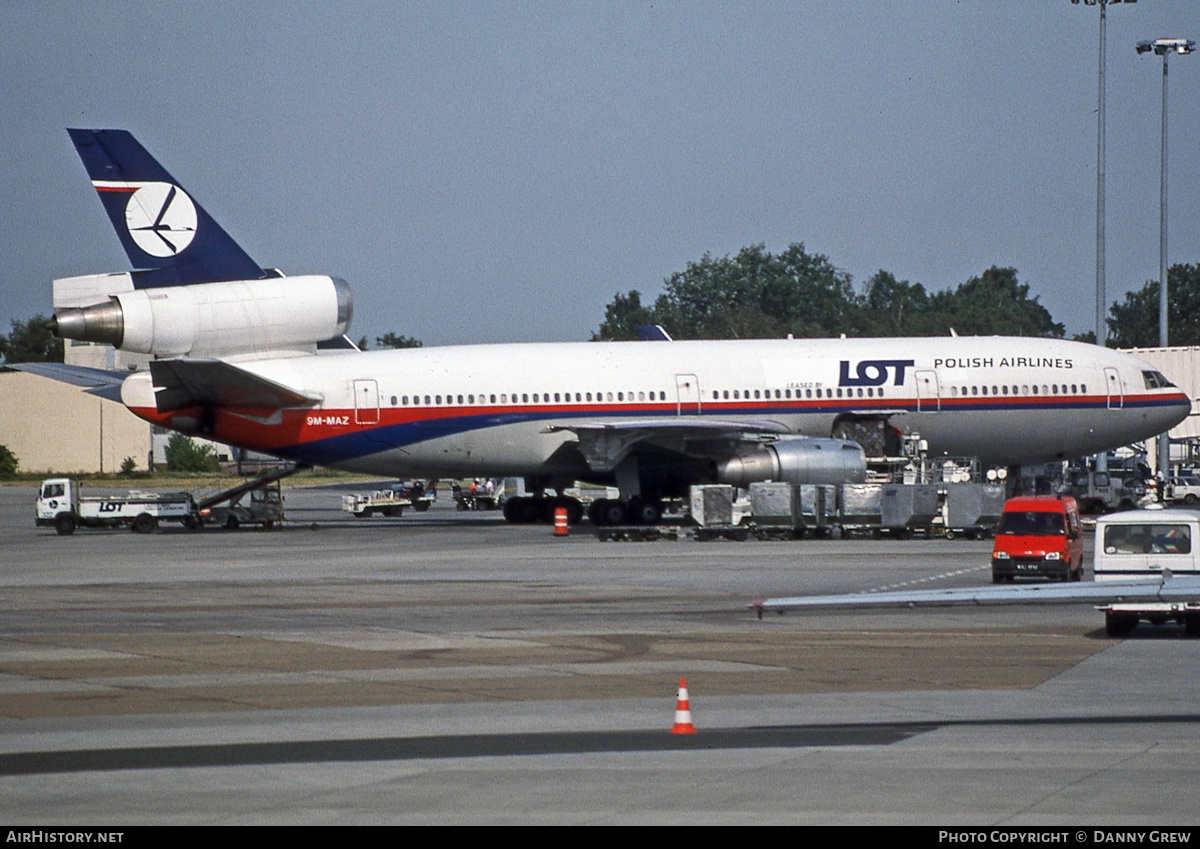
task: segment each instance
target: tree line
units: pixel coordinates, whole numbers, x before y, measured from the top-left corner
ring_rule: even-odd
[[[605,317],[592,340],[635,340],[638,325],[662,325],[674,339],[705,339],[855,336],[884,336],[1006,335],[1063,338],[1064,328],[1018,278],[1016,269],[993,266],[952,289],[928,292],[922,284],[899,280],[891,273],[880,269],[857,291],[849,274],[838,269],[825,255],[810,253],[798,242],[776,256],[760,245],[748,246],[732,256],[715,258],[708,254],[665,280],[663,293],[651,304],[643,303],[640,291],[619,292],[606,308]],[[1107,321],[1110,347],[1157,346],[1158,283],[1150,281],[1111,306]],[[1200,265],[1177,264],[1169,269],[1170,342],[1174,345],[1200,345]],[[1094,332],[1074,337],[1091,342]]]

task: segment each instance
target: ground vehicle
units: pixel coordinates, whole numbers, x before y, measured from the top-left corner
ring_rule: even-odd
[[[1181,502],[1190,505],[1200,502],[1200,478],[1191,476],[1179,476],[1169,478],[1166,482],[1164,488],[1164,500],[1170,502]]]
[[[410,484],[397,483],[392,485],[389,489],[342,496],[342,510],[351,513],[357,517],[367,517],[377,514],[390,517],[400,517],[406,508],[411,508],[421,513],[428,509],[435,499],[420,483]]]
[[[1102,513],[1120,509],[1125,510],[1133,509],[1146,494],[1145,484],[1135,476],[1121,477],[1113,473],[1093,471],[1081,469],[1073,469],[1060,493],[1075,498],[1083,513]]]
[[[482,482],[476,478],[469,487],[464,489],[456,481],[452,486],[452,496],[456,504],[456,509],[460,511],[479,510],[495,510],[501,508],[504,500],[504,487],[502,481],[499,485],[492,479],[487,479]]]
[[[53,478],[42,482],[36,506],[36,525],[41,526],[53,526],[60,535],[71,535],[77,526],[96,527],[110,527],[129,526],[136,533],[150,533],[156,529],[161,519],[179,521],[190,527],[198,527],[198,512],[192,494],[184,492],[162,494],[130,491],[127,495],[82,496],[78,482],[65,478]]]
[[[245,525],[259,525],[268,530],[284,519],[283,500],[279,483],[275,481],[274,485],[259,488],[249,491],[250,499],[248,504],[241,503],[246,493],[237,494],[226,506],[203,507],[199,512],[201,523],[214,525],[230,529],[236,529]]]
[[[1097,522],[1094,574],[1096,582],[1142,578],[1200,576],[1200,552],[1194,542],[1200,538],[1200,517],[1195,512],[1179,510],[1141,510],[1119,513],[1104,517]],[[1106,615],[1106,631],[1111,636],[1123,636],[1144,620],[1158,625],[1172,620],[1182,623],[1190,636],[1200,636],[1200,601],[1143,601],[1115,603],[1099,607]]]
[[[1078,507],[1074,499],[1066,496],[1034,496],[1009,499],[1005,504],[996,531],[992,560],[992,583],[1012,580],[1016,577],[1043,577],[1061,580],[1081,580],[1083,573],[1083,551],[1082,528]]]

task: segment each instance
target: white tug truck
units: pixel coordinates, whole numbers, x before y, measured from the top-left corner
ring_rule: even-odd
[[[68,478],[51,478],[43,481],[36,505],[36,525],[41,526],[53,526],[59,535],[71,535],[78,526],[93,527],[112,527],[129,526],[135,533],[152,533],[162,520],[178,521],[189,527],[198,527],[198,510],[193,496],[188,492],[167,493],[163,494],[132,491],[125,495],[82,496],[79,483]]]
[[[136,533],[152,533],[162,520],[176,521],[195,531],[210,522],[232,530],[244,524],[256,524],[268,529],[283,521],[283,500],[278,484],[279,480],[311,467],[302,464],[274,471],[200,499],[188,492],[160,493],[130,491],[127,495],[82,496],[79,482],[66,478],[53,478],[42,481],[36,505],[36,526],[53,526],[59,535],[71,535],[79,526],[105,528],[128,526]],[[247,493],[251,494],[250,507],[241,504],[241,500]]]

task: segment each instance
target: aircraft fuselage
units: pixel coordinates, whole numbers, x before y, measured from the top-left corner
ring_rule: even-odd
[[[845,420],[879,420],[928,440],[930,455],[977,456],[987,465],[1025,464],[1072,458],[1128,444],[1164,432],[1187,416],[1191,402],[1177,387],[1159,385],[1154,367],[1130,355],[1082,343],[1034,338],[954,337],[949,338],[782,340],[474,345],[260,359],[237,363],[241,369],[322,399],[312,406],[260,411],[234,407],[158,414],[148,374],[130,377],[122,397],[139,416],[168,427],[207,433],[221,441],[298,460],[401,477],[535,475],[589,479],[569,432],[546,432],[553,425],[695,418],[776,423],[792,434],[827,437]]]

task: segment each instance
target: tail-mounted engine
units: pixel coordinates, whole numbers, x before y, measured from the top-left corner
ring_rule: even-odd
[[[205,356],[312,348],[316,343],[346,333],[352,316],[352,298],[348,283],[338,278],[310,275],[120,291],[103,301],[84,306],[59,306],[50,327],[62,338],[111,344],[123,350],[150,354],[160,357]]]

